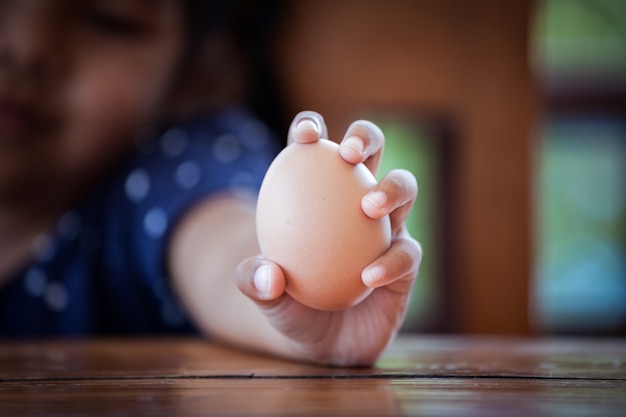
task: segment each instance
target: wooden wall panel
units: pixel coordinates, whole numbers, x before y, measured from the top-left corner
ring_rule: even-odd
[[[531,2],[471,1],[350,0],[328,1],[299,0],[290,2],[285,25],[281,30],[277,53],[280,74],[291,112],[309,108],[325,115],[332,137],[339,137],[352,119],[364,110],[384,108],[441,115],[452,122],[455,135],[449,160],[451,177],[448,204],[454,205],[448,211],[445,261],[448,293],[445,300],[450,319],[442,330],[481,333],[528,333],[528,291],[531,267],[531,195],[532,137],[537,110],[536,89],[528,60],[528,40],[532,11]]]

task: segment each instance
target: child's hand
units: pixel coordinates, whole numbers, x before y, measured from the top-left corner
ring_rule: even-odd
[[[362,274],[363,283],[376,289],[362,302],[348,310],[332,312],[315,310],[298,303],[285,292],[286,280],[280,266],[261,257],[251,258],[241,263],[237,271],[237,285],[246,296],[255,301],[272,325],[292,342],[298,357],[320,363],[347,366],[372,365],[397,332],[404,318],[421,259],[422,251],[419,243],[410,236],[404,223],[417,195],[417,183],[412,174],[404,170],[394,170],[385,176],[375,188],[362,199],[362,210],[370,217],[379,218],[390,214],[392,234],[392,243],[389,250],[365,269]],[[340,147],[340,154],[347,161],[354,164],[362,162],[375,174],[379,165],[384,144],[384,136],[378,127],[368,121],[356,121],[348,129]],[[312,112],[302,112],[296,116],[290,128],[288,142],[313,142],[322,137],[328,138],[324,121],[319,114]]]

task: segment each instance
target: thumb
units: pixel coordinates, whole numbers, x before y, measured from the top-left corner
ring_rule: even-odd
[[[267,260],[260,256],[256,256],[245,260],[239,264],[236,273],[236,284],[240,291],[249,298],[258,302],[262,302],[275,301],[284,295],[286,284],[285,274],[277,264]]]

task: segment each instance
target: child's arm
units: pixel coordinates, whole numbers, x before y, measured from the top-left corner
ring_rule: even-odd
[[[177,228],[172,240],[169,259],[175,287],[184,304],[201,329],[221,340],[295,359],[338,365],[372,365],[398,331],[404,317],[421,258],[421,247],[407,232],[404,221],[416,198],[417,185],[413,176],[406,171],[399,170],[390,172],[373,190],[382,191],[387,201],[372,201],[366,196],[362,202],[363,209],[369,217],[378,218],[390,213],[392,229],[392,245],[389,251],[367,268],[363,274],[364,283],[376,288],[363,302],[348,310],[336,312],[316,311],[298,303],[285,293],[285,278],[279,266],[260,257],[255,230],[255,215],[253,205],[228,196],[212,197],[191,212]],[[383,135],[377,127],[367,122],[356,122],[348,130],[339,152],[350,163],[364,162],[373,172],[377,169],[384,141]],[[307,111],[295,117],[289,133],[289,141],[310,142],[326,135],[322,117]],[[304,118],[313,121],[318,127],[315,131],[310,124],[299,124]],[[358,149],[359,139],[364,147]],[[354,141],[346,141],[351,137],[358,140]]]

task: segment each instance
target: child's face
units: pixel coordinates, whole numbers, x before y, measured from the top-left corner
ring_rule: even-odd
[[[0,200],[21,190],[31,192],[51,186],[78,187],[81,181],[101,172],[130,147],[137,131],[154,117],[167,93],[183,49],[183,14],[180,0],[3,0],[0,4]]]

